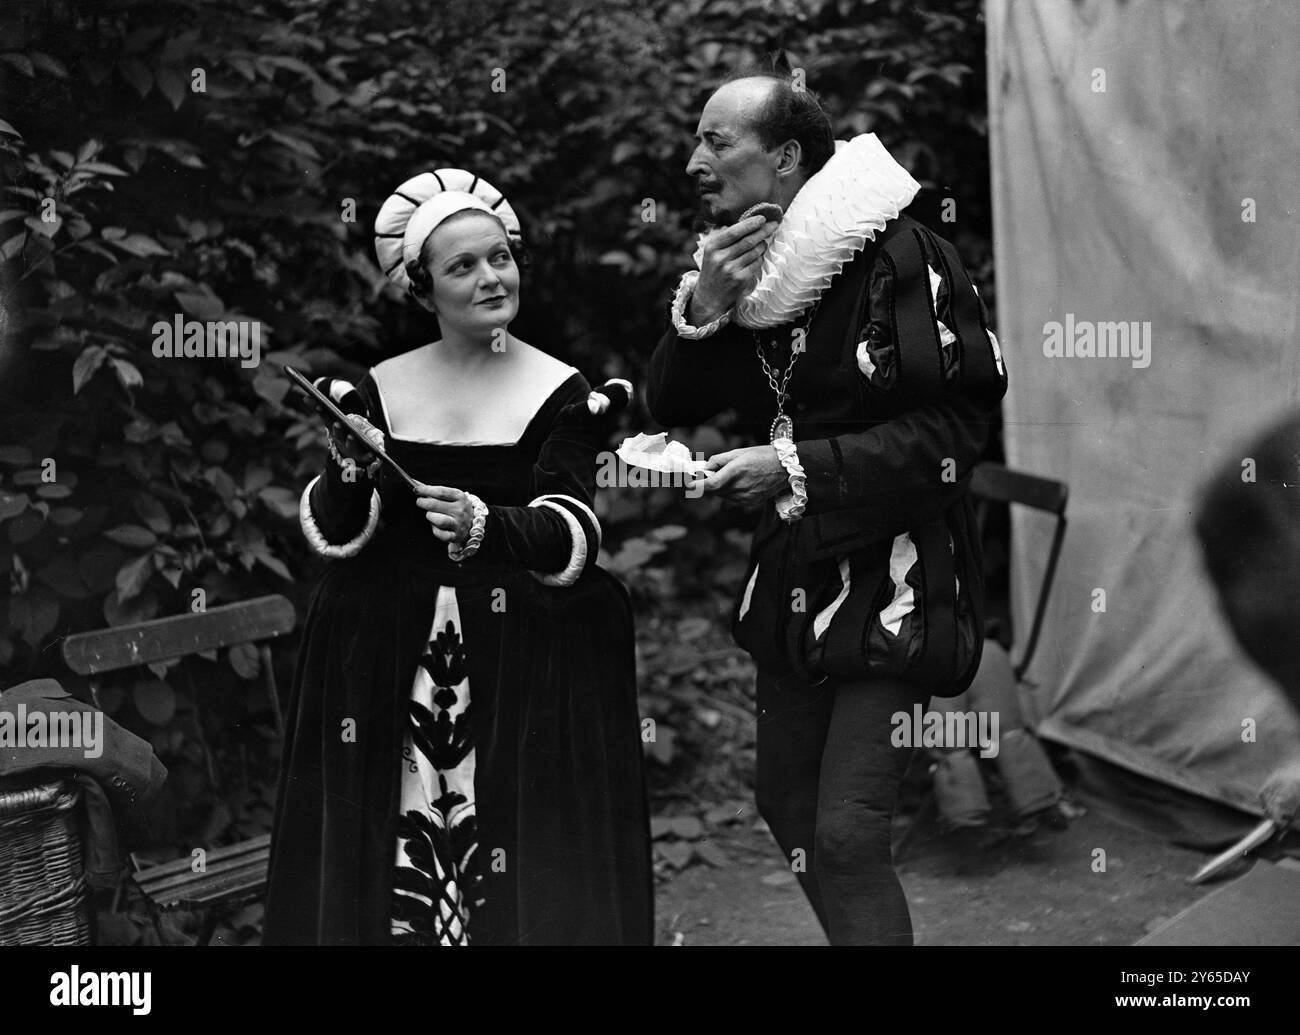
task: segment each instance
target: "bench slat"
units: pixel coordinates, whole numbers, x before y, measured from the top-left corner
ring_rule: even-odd
[[[269,859],[262,859],[259,864],[246,866],[237,870],[215,876],[211,875],[195,875],[199,879],[187,885],[170,889],[163,893],[151,894],[151,898],[160,906],[166,909],[182,905],[189,907],[205,907],[239,895],[254,894],[266,885]]]
[[[283,595],[270,595],[243,602],[220,606],[202,613],[177,615],[121,627],[98,630],[69,636],[63,641],[62,652],[69,667],[80,675],[92,675],[184,656],[207,650],[279,636],[293,630],[297,618],[292,603]]]
[[[211,875],[237,869],[269,856],[270,835],[261,835],[238,844],[208,851],[205,861],[205,869],[202,873],[192,870],[192,860],[186,857],[142,869],[133,875],[138,886],[153,892],[176,886]]]

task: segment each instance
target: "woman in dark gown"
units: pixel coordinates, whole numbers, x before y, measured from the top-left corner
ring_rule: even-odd
[[[356,387],[332,383],[359,433],[382,446],[420,485],[418,493],[339,434],[326,469],[304,492],[301,514],[308,539],[330,559],[306,615],[292,696],[272,846],[264,944],[650,944],[653,933],[648,823],[637,716],[632,616],[625,588],[595,564],[601,535],[592,507],[597,452],[607,446],[612,411],[628,397],[625,382],[592,392],[581,374],[508,335],[505,328],[517,309],[517,221],[498,191],[464,171],[443,169],[406,181],[385,205],[377,221],[377,250],[385,269],[438,315],[443,338],[377,365]]]

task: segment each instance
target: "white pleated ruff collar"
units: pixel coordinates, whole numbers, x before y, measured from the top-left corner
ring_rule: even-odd
[[[863,134],[846,141],[836,141],[836,153],[796,194],[769,244],[755,286],[735,305],[732,321],[749,328],[768,328],[787,324],[814,303],[847,262],[915,197],[921,186],[889,153],[874,134]],[[701,235],[694,262],[699,269],[707,235]]]

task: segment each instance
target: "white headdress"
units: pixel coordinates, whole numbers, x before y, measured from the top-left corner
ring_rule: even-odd
[[[486,181],[463,169],[446,168],[420,174],[402,183],[385,202],[375,219],[375,248],[380,267],[388,277],[404,290],[410,285],[405,263],[417,257],[425,240],[439,224],[452,215],[465,210],[479,210],[491,213],[501,220],[511,241],[517,244],[521,239],[520,224],[512,208],[502,193]]]

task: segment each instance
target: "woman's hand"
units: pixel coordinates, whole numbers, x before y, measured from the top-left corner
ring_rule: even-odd
[[[459,489],[442,486],[434,486],[416,482],[417,505],[425,511],[434,535],[441,541],[462,545],[469,539],[474,514],[473,505],[468,494]]]
[[[368,441],[384,449],[384,434],[364,417],[356,414],[348,414],[349,428],[336,420],[331,423],[329,434],[334,449],[341,461],[351,461],[356,467],[364,470],[367,466],[377,461],[378,456],[364,444]]]
[[[709,459],[707,469],[699,481],[692,484],[692,488],[698,487],[707,493],[715,493],[730,502],[745,506],[762,503],[788,487],[788,478],[774,447],[767,445],[732,450],[717,454]]]

